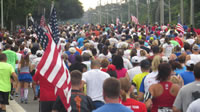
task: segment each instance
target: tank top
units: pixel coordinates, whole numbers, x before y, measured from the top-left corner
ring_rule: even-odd
[[[22,67],[20,70],[20,73],[29,73],[30,71],[29,70],[29,66],[24,66],[26,67]]]
[[[171,95],[170,91],[172,84],[171,82],[162,82],[158,83],[161,84],[163,88],[163,93],[159,96],[152,99],[153,105],[151,111],[152,112],[158,112],[158,109],[163,107],[167,107],[172,108],[174,101],[176,97]]]

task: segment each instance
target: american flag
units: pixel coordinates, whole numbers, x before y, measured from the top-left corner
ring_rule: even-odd
[[[61,56],[56,44],[53,39],[50,33],[48,33],[45,29],[40,26],[37,26],[36,29],[37,34],[40,41],[40,44],[42,44],[45,51],[42,58],[37,67],[37,71],[45,78],[51,83],[58,89],[57,95],[59,95],[67,111],[70,112],[71,110],[70,102],[71,92],[71,81],[69,72],[66,67],[63,60],[62,61]]]
[[[45,27],[45,18],[46,17],[42,16],[40,22],[40,26]]]
[[[35,31],[39,40],[40,44],[42,47],[45,52],[48,42],[48,38],[45,32],[44,33],[44,29],[40,26],[37,26],[34,24]]]
[[[58,28],[57,19],[56,10],[54,6],[53,7],[52,12],[51,12],[49,24],[51,33],[52,33],[53,40],[54,40],[57,45],[59,41],[59,32]]]
[[[131,21],[135,23],[135,24],[139,24],[139,22],[137,18],[138,17],[132,16],[131,17]]]
[[[179,15],[178,17],[178,23],[176,27],[177,31],[182,32],[180,33],[184,33],[185,32],[182,24],[181,25],[181,20]]]

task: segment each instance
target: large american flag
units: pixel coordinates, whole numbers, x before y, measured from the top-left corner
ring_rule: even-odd
[[[55,43],[50,33],[49,33],[43,28],[37,25],[36,32],[40,41],[40,44],[42,44],[43,48],[45,51],[41,60],[37,67],[37,71],[45,78],[57,88],[58,88],[57,96],[58,95],[59,95],[67,111],[70,112],[71,110],[70,104],[71,90],[71,86],[70,75],[62,59],[56,44]]]
[[[184,33],[185,32],[182,24],[181,25],[181,20],[179,15],[178,18],[178,23],[176,27],[176,30],[182,33]]]
[[[135,24],[139,24],[138,18],[134,16],[131,16],[131,21],[135,23]]]
[[[49,27],[48,28],[46,27],[37,26],[36,28],[36,32],[40,41],[40,43],[45,51],[43,56],[40,62],[37,67],[37,71],[51,83],[54,85],[57,90],[56,95],[59,95],[67,111],[70,112],[71,110],[70,102],[71,92],[71,81],[69,72],[66,67],[64,62],[61,57],[61,48],[58,35],[59,31],[58,30],[56,15],[55,8],[53,8],[51,15]]]

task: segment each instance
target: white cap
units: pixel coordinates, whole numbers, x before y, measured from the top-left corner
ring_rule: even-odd
[[[37,50],[36,55],[40,55],[39,54],[43,55],[43,50]]]
[[[164,56],[162,56],[162,61],[164,62],[168,62],[169,61],[168,57]]]
[[[186,66],[190,67],[192,64],[195,65],[194,61],[190,60],[189,59],[186,63]]]
[[[134,56],[133,58],[132,56],[131,62],[134,63],[140,63],[141,61],[139,57],[138,56]]]
[[[69,50],[70,53],[74,54],[76,51],[77,50],[73,47],[70,47]]]

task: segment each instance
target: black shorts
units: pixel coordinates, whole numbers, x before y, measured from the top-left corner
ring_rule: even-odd
[[[51,112],[54,104],[56,102],[54,101],[40,101],[39,108],[39,112]]]
[[[9,92],[1,92],[0,90],[0,104],[7,105],[9,105],[8,98],[9,100]]]

